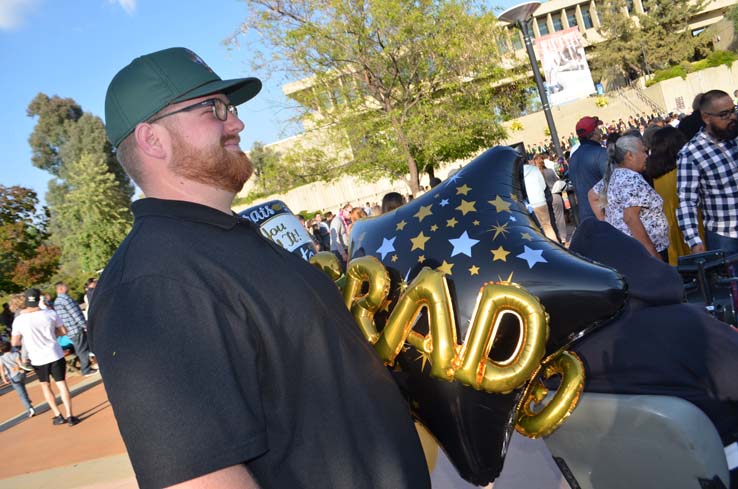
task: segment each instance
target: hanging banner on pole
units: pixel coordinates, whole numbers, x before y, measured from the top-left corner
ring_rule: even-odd
[[[583,39],[577,27],[574,27],[537,38],[535,41],[543,69],[545,80],[544,84],[551,106],[557,105],[583,98],[596,91],[588,65],[585,54]]]

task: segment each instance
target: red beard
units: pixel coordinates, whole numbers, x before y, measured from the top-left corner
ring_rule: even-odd
[[[253,165],[245,153],[241,152],[236,153],[225,149],[224,145],[233,140],[233,136],[221,138],[219,144],[203,149],[197,149],[193,147],[177,134],[173,133],[173,155],[170,169],[178,176],[210,186],[235,193],[240,192],[243,186],[253,173]]]

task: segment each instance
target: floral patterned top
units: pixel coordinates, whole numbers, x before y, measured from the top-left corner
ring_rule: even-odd
[[[661,252],[669,246],[669,229],[667,220],[663,210],[663,200],[638,172],[625,168],[615,168],[611,176],[607,192],[607,204],[605,208],[606,221],[625,234],[632,236],[630,229],[624,221],[624,209],[630,207],[641,207],[640,218],[647,233],[657,251]],[[600,180],[592,189],[599,194],[604,186],[604,180]]]

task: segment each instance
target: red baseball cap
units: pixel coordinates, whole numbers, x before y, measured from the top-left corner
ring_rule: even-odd
[[[576,132],[578,136],[582,137],[586,137],[590,135],[594,132],[597,127],[604,123],[596,117],[586,116],[581,118],[576,125]]]

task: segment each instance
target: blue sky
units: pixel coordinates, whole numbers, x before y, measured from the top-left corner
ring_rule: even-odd
[[[0,0],[0,93],[5,95],[0,117],[0,185],[20,185],[32,188],[44,199],[49,173],[34,168],[30,161],[31,152],[27,140],[34,127],[34,120],[26,116],[26,108],[38,92],[72,98],[85,110],[103,118],[106,86],[117,71],[139,55],[173,46],[184,46],[196,51],[223,79],[258,75],[266,84],[258,97],[240,107],[240,115],[246,126],[242,134],[242,148],[249,149],[254,141],[273,142],[291,134],[290,127],[280,122],[289,119],[288,101],[281,92],[282,81],[250,70],[248,40],[241,40],[241,47],[229,50],[222,42],[235,31],[246,16],[246,4],[238,0]]]
[[[224,79],[255,75],[266,82],[260,96],[240,107],[240,115],[247,128],[241,133],[243,149],[250,149],[254,141],[269,143],[294,134],[297,129],[287,124],[290,115],[289,102],[281,91],[282,79],[251,71],[249,45],[255,41],[253,37],[240,38],[240,48],[228,49],[223,41],[237,30],[246,16],[246,3],[236,0],[0,0],[0,91],[4,96],[0,119],[0,185],[20,185],[34,189],[43,201],[50,175],[31,166],[28,139],[35,122],[25,114],[27,106],[39,92],[73,98],[85,110],[103,118],[105,90],[115,73],[137,56],[173,46],[185,46],[196,52]],[[493,2],[506,7],[518,3],[513,0]]]

